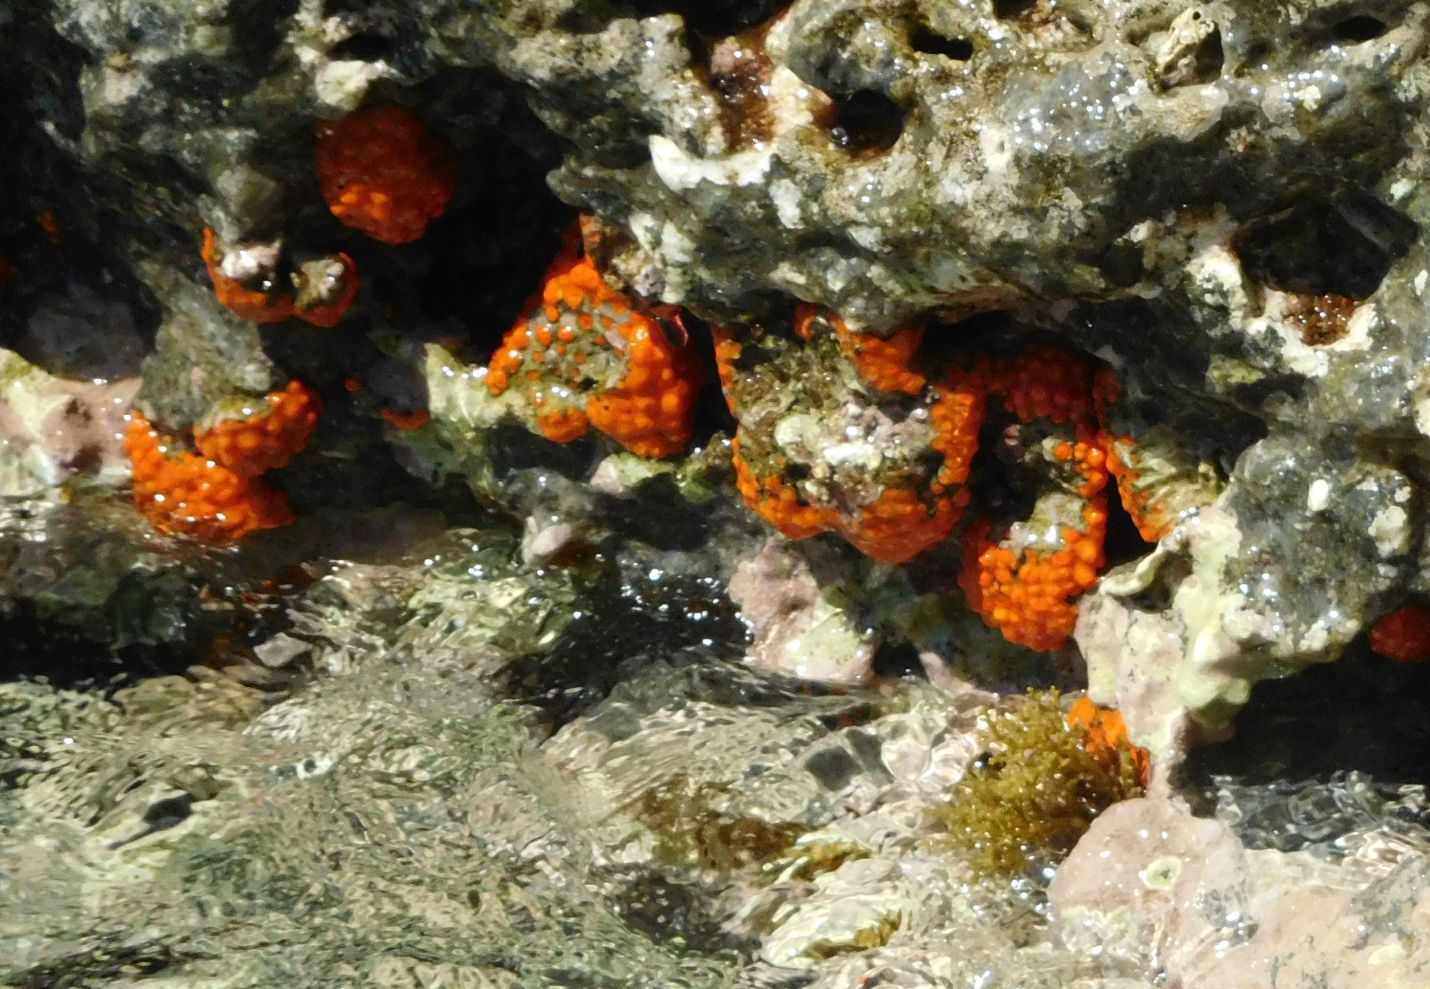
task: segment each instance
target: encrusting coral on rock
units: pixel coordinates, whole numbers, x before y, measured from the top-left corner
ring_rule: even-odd
[[[455,166],[450,148],[433,135],[410,109],[392,106],[372,106],[334,122],[319,124],[315,160],[321,192],[333,215],[344,224],[387,244],[406,244],[424,237],[429,223],[443,215],[454,190]]]
[[[133,467],[133,494],[136,505],[156,529],[221,544],[236,542],[256,531],[289,525],[294,519],[285,496],[261,479],[261,474],[285,466],[306,447],[316,427],[323,403],[315,390],[296,379],[259,402],[240,407],[232,418],[216,410],[206,426],[194,428],[196,453],[182,450],[172,437],[162,435],[140,412],[132,412],[123,445]]]
[[[294,521],[285,497],[260,479],[241,476],[200,455],[178,450],[172,438],[160,434],[140,413],[133,413],[125,438],[125,448],[133,467],[133,492],[136,505],[158,531],[186,535],[217,544],[233,543],[256,531],[284,526]]]
[[[533,427],[549,440],[561,443],[573,441],[594,427],[641,457],[662,458],[680,453],[690,441],[694,403],[699,381],[699,367],[687,346],[672,344],[656,315],[640,311],[634,302],[606,285],[601,274],[573,239],[545,274],[542,287],[494,353],[485,380],[493,396],[514,388],[526,397]]]

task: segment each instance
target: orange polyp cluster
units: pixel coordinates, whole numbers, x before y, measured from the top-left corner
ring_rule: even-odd
[[[267,290],[247,287],[243,282],[225,275],[221,269],[222,254],[218,247],[215,230],[205,227],[201,253],[219,302],[241,317],[259,323],[273,323],[295,318],[326,329],[336,326],[350,310],[361,282],[355,263],[347,254],[339,254],[330,260],[343,269],[337,283],[329,293],[314,293],[314,300],[296,302],[292,291],[274,286]],[[300,293],[300,300],[308,293]]]
[[[789,538],[799,539],[834,530],[871,559],[887,564],[901,564],[948,538],[970,498],[962,486],[967,479],[984,411],[983,392],[972,375],[950,374],[937,387],[911,368],[921,331],[904,331],[887,340],[850,333],[838,316],[807,304],[796,309],[794,331],[817,362],[845,362],[871,390],[886,396],[913,393],[927,410],[932,433],[928,446],[943,459],[934,476],[916,476],[928,469],[925,459],[912,460],[895,471],[886,485],[855,482],[844,488],[838,479],[819,485],[807,495],[790,478],[790,464],[781,453],[754,459],[741,444],[749,437],[751,424],[742,424],[734,455],[739,490],[750,508]],[[715,328],[717,364],[732,412],[737,411],[737,368],[742,346],[730,329]],[[898,399],[890,407],[912,414],[907,399]],[[836,366],[817,372],[811,368],[799,373],[842,373]],[[838,348],[826,347],[832,336]]]
[[[1053,464],[1071,464],[1078,473],[1075,490],[1082,513],[1077,525],[1057,525],[1058,543],[1052,546],[1018,545],[1017,525],[998,540],[990,538],[991,524],[981,521],[966,536],[964,563],[958,580],[971,607],[1010,641],[1043,651],[1061,648],[1073,630],[1077,616],[1076,598],[1094,586],[1105,559],[1107,458],[1092,425],[1093,407],[1090,370],[1076,357],[1050,347],[1039,347],[1004,367],[1001,375],[988,375],[994,389],[1004,394],[1004,407],[1025,425],[1042,419],[1064,428],[1070,435],[1051,449]],[[1045,507],[1057,518],[1057,501],[1040,499],[1039,507]],[[1056,494],[1059,488],[1050,482],[1047,493]],[[1039,521],[1038,529],[1050,527],[1048,521]]]
[[[732,443],[732,453],[739,491],[749,507],[789,539],[802,540],[834,529],[832,511],[805,502],[795,489],[778,475],[759,477],[741,451],[738,435]]]
[[[194,453],[171,453],[172,440],[159,434],[144,417],[135,412],[125,434],[125,449],[133,467],[133,488],[136,505],[158,531],[193,536],[213,543],[234,543],[254,531],[288,525],[294,519],[284,496],[258,479],[244,477]]]
[[[732,415],[739,416],[734,391],[737,379],[737,372],[735,365],[743,351],[743,346],[736,336],[733,328],[723,324],[716,324],[711,326],[717,372],[726,404]]]
[[[1115,709],[1101,707],[1084,695],[1072,705],[1067,714],[1067,722],[1070,728],[1081,733],[1083,747],[1091,754],[1109,763],[1118,763],[1125,756],[1131,759],[1140,783],[1145,787],[1150,779],[1151,758],[1149,751],[1132,743],[1123,716]]]
[[[924,339],[922,326],[900,329],[886,338],[850,330],[843,318],[808,304],[802,304],[796,310],[796,333],[807,341],[812,333],[812,321],[822,316],[832,325],[842,348],[853,364],[860,378],[872,387],[881,391],[917,395],[926,387],[927,379],[912,366]]]
[[[1195,483],[1192,467],[1182,467],[1179,478],[1170,481],[1165,465],[1160,470],[1147,471],[1148,455],[1133,436],[1122,433],[1114,426],[1114,412],[1122,396],[1122,388],[1111,369],[1103,368],[1095,377],[1094,398],[1099,429],[1097,442],[1106,452],[1106,468],[1115,482],[1121,503],[1142,538],[1149,543],[1158,543],[1178,522],[1180,512],[1211,500],[1215,493]]]
[[[1383,618],[1372,627],[1369,638],[1371,649],[1384,657],[1403,662],[1422,662],[1430,659],[1430,606],[1409,602]]]
[[[332,259],[341,269],[341,274],[336,276],[337,284],[327,299],[318,292],[310,303],[301,292],[295,303],[294,314],[301,320],[322,328],[333,328],[345,317],[352,307],[358,290],[362,282],[355,263],[346,253],[340,253]]]
[[[333,215],[341,222],[387,244],[404,244],[423,237],[430,222],[443,214],[454,191],[456,168],[450,147],[431,134],[419,118],[406,108],[388,106],[362,109],[338,121],[319,125],[315,159],[321,192]]]
[[[934,499],[932,512],[919,492],[908,488],[886,488],[873,504],[857,512],[852,521],[840,517],[838,528],[848,541],[867,556],[881,563],[893,565],[903,563],[945,539],[956,526],[969,500],[968,492],[961,488],[953,495]]]
[[[932,487],[934,494],[965,484],[978,448],[979,433],[984,421],[986,402],[986,387],[980,376],[951,371],[943,383],[936,388],[934,401],[929,411],[935,437],[930,446],[943,457],[943,463]]]
[[[536,426],[544,437],[556,442],[569,442],[583,436],[591,425],[642,457],[661,458],[679,453],[690,441],[699,371],[687,350],[670,344],[655,317],[634,310],[629,300],[606,284],[590,259],[570,248],[550,267],[540,295],[507,335],[489,363],[486,381],[491,393],[498,396],[514,385],[522,388],[532,404]]]
[[[980,534],[970,533],[965,565],[959,579],[971,606],[1010,641],[1044,652],[1061,648],[1072,633],[1078,613],[1074,599],[1095,585],[1098,573],[1104,563],[1103,547],[1106,530],[1106,497],[1099,496],[1084,510],[1082,531],[1070,526],[1062,528],[1060,548],[1040,552],[1025,548],[1020,556],[1013,548],[989,541],[984,528]]]
[[[1039,419],[1046,419],[1058,424],[1075,423],[1090,424],[1093,420],[1092,375],[1086,364],[1067,352],[1052,346],[1040,346],[1030,350],[1002,369],[1007,374],[997,389],[1003,393],[1007,410],[1015,415],[1020,422],[1029,423]]]
[[[275,291],[271,293],[247,287],[239,281],[223,274],[220,267],[221,257],[214,229],[205,227],[202,254],[218,301],[241,317],[259,323],[279,322],[292,318],[294,313],[291,293]]]
[[[266,400],[268,411],[252,413],[243,418],[223,420],[206,431],[195,433],[195,444],[202,454],[223,467],[242,477],[255,477],[271,469],[285,466],[308,444],[323,406],[315,390],[294,379],[284,389],[270,394]]]

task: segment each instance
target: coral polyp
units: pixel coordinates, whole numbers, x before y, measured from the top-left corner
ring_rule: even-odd
[[[1384,657],[1403,662],[1423,662],[1430,659],[1430,606],[1419,603],[1408,603],[1385,616],[1370,629],[1369,640],[1371,649]]]
[[[607,285],[594,264],[573,243],[548,270],[541,291],[517,321],[491,359],[486,380],[492,395],[500,395],[513,388],[520,390],[532,427],[552,442],[572,442],[593,427],[642,457],[663,458],[682,452],[691,438],[694,402],[698,392],[699,370],[688,348],[671,343],[654,311],[641,311],[633,301]]]
[[[138,508],[159,532],[187,535],[209,542],[224,544],[235,542],[256,531],[284,526],[294,519],[285,497],[259,479],[244,477],[204,457],[176,449],[173,439],[162,435],[138,412],[132,414],[123,445],[133,467],[133,495]]]
[[[411,110],[394,106],[379,106],[362,109],[338,121],[318,125],[315,162],[321,192],[333,215],[342,223],[388,244],[406,244],[423,237],[430,222],[443,215],[454,191],[456,168],[451,148],[434,136]]]
[[[244,477],[255,477],[269,470],[285,466],[306,447],[317,425],[322,406],[321,398],[312,388],[295,379],[281,390],[272,393],[263,400],[243,406],[235,417],[225,417],[222,411],[211,417],[211,425],[195,431],[195,445],[202,454],[226,469]]]
[[[279,322],[292,318],[294,311],[291,291],[275,277],[273,263],[243,279],[226,273],[224,269],[225,254],[219,247],[215,230],[206,226],[203,236],[202,255],[218,301],[241,317],[259,323]]]

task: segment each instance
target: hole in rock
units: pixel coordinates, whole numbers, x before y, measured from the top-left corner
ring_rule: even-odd
[[[861,90],[845,98],[835,100],[833,120],[830,132],[836,144],[857,156],[873,155],[886,151],[896,143],[902,132],[905,116],[905,110],[884,94],[871,90]]]
[[[879,677],[891,679],[924,678],[924,668],[917,649],[910,643],[906,642],[884,643],[876,651],[873,662],[874,671]]]
[[[722,37],[735,34],[768,20],[787,6],[786,0],[684,0],[632,0],[631,7],[638,18],[652,17],[672,13],[680,15],[689,29],[716,37]]]
[[[390,57],[394,51],[394,45],[387,39],[374,33],[358,33],[335,45],[328,53],[330,60],[353,60],[367,62],[376,62]]]
[[[1361,301],[1374,293],[1393,264],[1407,253],[1418,235],[1418,226],[1403,214],[1363,193],[1352,191],[1327,194],[1303,193],[1283,208],[1247,223],[1235,237],[1233,246],[1249,276],[1269,287],[1310,296],[1338,295]]]
[[[1386,23],[1375,17],[1368,15],[1356,15],[1339,22],[1332,30],[1333,36],[1340,41],[1357,44],[1372,40],[1384,34],[1390,28]]]
[[[915,51],[943,56],[956,61],[967,61],[973,56],[975,48],[971,42],[962,38],[950,38],[940,34],[929,27],[924,26],[917,29],[910,38],[910,42]]]
[[[1039,0],[993,0],[993,10],[996,17],[1003,19],[1015,19],[1037,6]]]
[[[1384,782],[1421,783],[1430,771],[1430,663],[1402,663],[1376,655],[1357,643],[1342,658],[1283,679],[1257,683],[1246,706],[1236,717],[1236,735],[1226,742],[1194,748],[1187,766],[1189,778],[1200,782],[1212,776],[1234,776],[1240,783],[1273,783],[1282,780],[1326,779],[1335,773],[1358,770]]]

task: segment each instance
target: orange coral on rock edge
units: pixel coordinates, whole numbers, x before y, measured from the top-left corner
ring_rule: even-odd
[[[317,425],[322,406],[321,398],[312,388],[295,379],[284,388],[267,396],[267,411],[254,411],[243,418],[222,420],[205,431],[195,433],[195,443],[200,452],[223,467],[243,477],[255,477],[269,470],[285,466],[307,445]]]
[[[123,443],[133,467],[133,492],[136,505],[158,531],[187,535],[220,544],[233,543],[253,532],[290,524],[294,519],[285,497],[258,479],[245,478],[209,460],[189,452],[172,453],[173,440],[161,436],[142,415],[133,412]]]
[[[271,293],[246,287],[239,281],[224,275],[221,269],[222,256],[218,248],[215,231],[210,227],[204,227],[202,256],[219,302],[241,317],[259,323],[269,323],[287,320],[294,315],[291,294],[274,289]]]
[[[323,197],[337,220],[387,244],[404,244],[422,238],[430,222],[443,215],[454,191],[456,168],[451,148],[432,134],[415,114],[403,107],[381,106],[362,109],[340,120],[319,125],[315,154],[315,165]]]
[[[1078,612],[1075,599],[1094,586],[1105,560],[1103,553],[1107,519],[1105,495],[1097,495],[1083,511],[1084,528],[1062,527],[1059,547],[1041,550],[1026,547],[1021,551],[990,539],[991,524],[981,519],[966,535],[964,564],[958,579],[971,608],[1012,642],[1042,651],[1061,649],[1074,629]]]
[[[1068,726],[1083,735],[1083,747],[1094,756],[1109,762],[1121,761],[1125,753],[1131,759],[1140,783],[1145,787],[1150,779],[1151,759],[1149,751],[1132,743],[1123,716],[1115,709],[1101,707],[1085,695],[1071,705],[1066,717]]]
[[[305,265],[299,278],[303,286],[297,301],[287,287],[280,290],[276,285],[264,290],[248,287],[242,282],[223,274],[221,253],[213,228],[205,227],[203,237],[202,256],[219,302],[241,317],[259,323],[274,323],[296,318],[323,328],[335,327],[350,310],[362,281],[354,261],[345,253]],[[315,279],[322,279],[323,285],[309,284]]]
[[[1052,447],[1050,465],[1072,465],[1079,480],[1062,482],[1062,490],[1050,472],[1049,484],[1034,510],[1034,519],[1043,510],[1049,517],[1037,521],[1038,530],[1051,530],[1052,545],[1031,540],[1030,523],[1017,523],[999,538],[992,538],[992,525],[982,519],[966,533],[964,558],[958,581],[971,608],[1008,640],[1038,650],[1061,649],[1073,631],[1077,616],[1076,598],[1094,586],[1103,564],[1107,519],[1106,485],[1108,477],[1106,459],[1092,423],[1093,407],[1091,370],[1075,356],[1051,347],[1037,347],[1004,367],[994,388],[1004,395],[1004,406],[1020,423],[1050,422],[1069,436]],[[1068,505],[1082,505],[1076,524],[1070,524]]]
[[[1430,606],[1418,603],[1410,603],[1402,606],[1384,617],[1372,627],[1369,636],[1370,648],[1378,654],[1390,659],[1403,662],[1422,662],[1430,659]]]
[[[569,246],[549,269],[539,297],[534,299],[490,359],[486,382],[493,396],[519,386],[530,401],[537,429],[552,442],[569,442],[581,437],[591,425],[641,457],[660,458],[678,454],[690,441],[699,370],[687,348],[671,345],[655,316],[635,310],[631,301],[607,285],[592,261]]]

